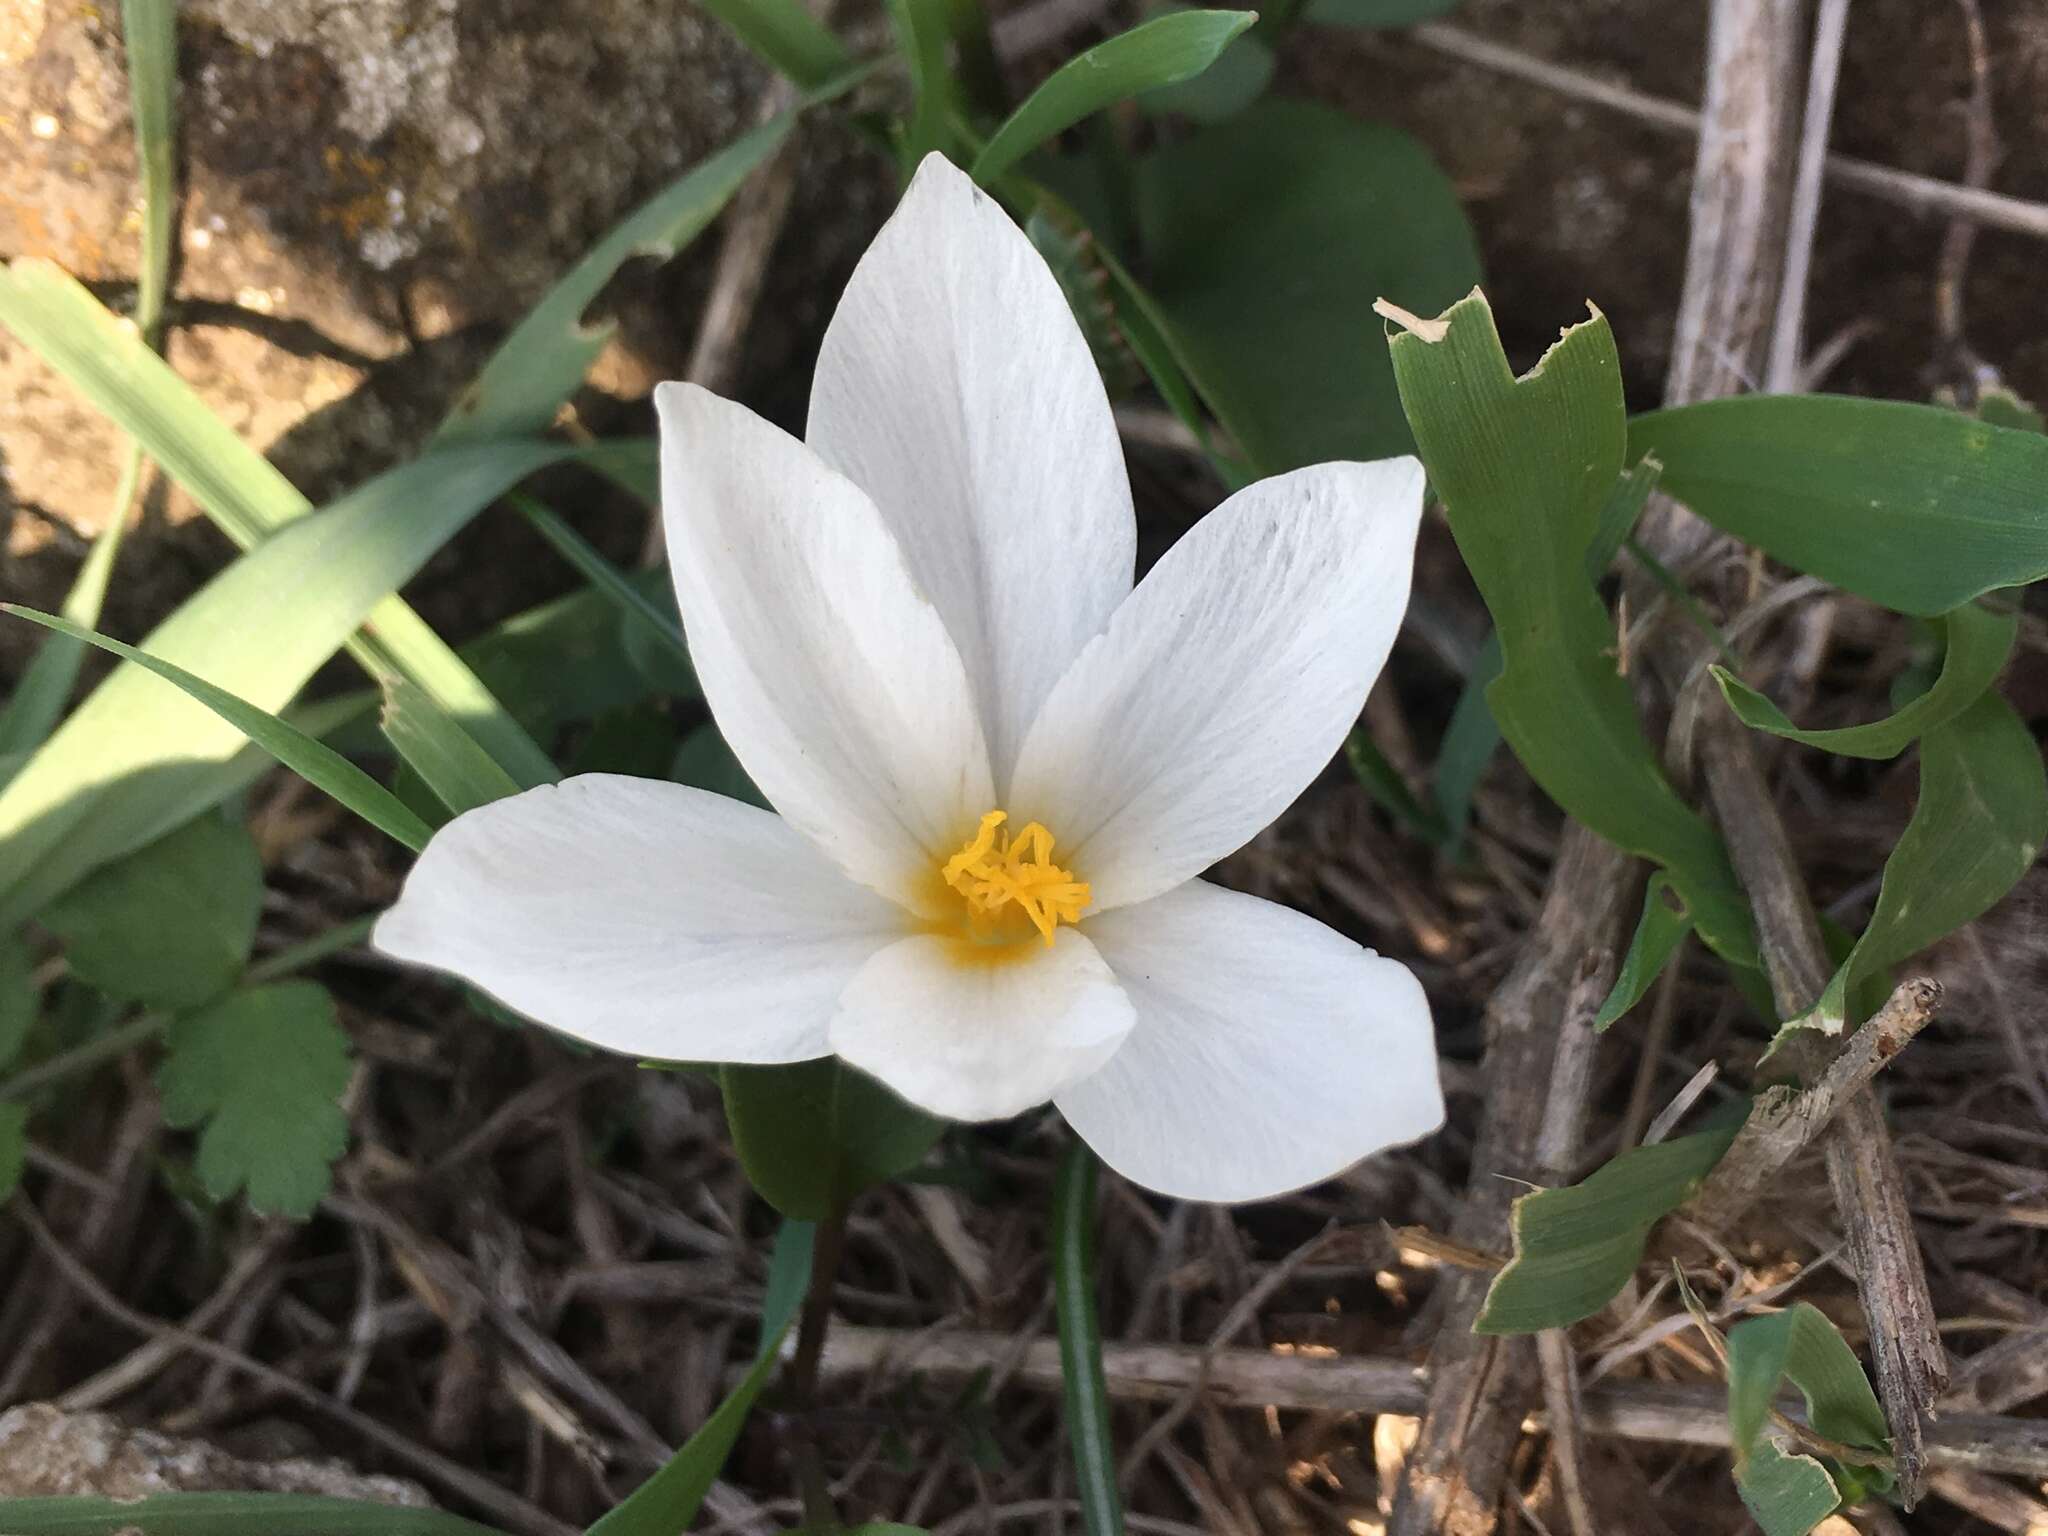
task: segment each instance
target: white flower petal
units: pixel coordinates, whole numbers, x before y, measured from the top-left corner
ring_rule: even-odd
[[[815,372],[806,439],[815,452],[869,493],[898,537],[915,579],[938,607],[958,645],[980,702],[999,788],[1041,702],[1084,643],[1101,629],[1132,584],[1135,536],[1131,495],[1120,440],[1097,368],[1057,282],[1030,242],[997,204],[940,155],[927,156],[897,210],[859,263],[829,327]]]
[[[1071,1125],[1104,1161],[1134,1182],[1167,1195],[1210,1202],[1267,1198],[1326,1179],[1377,1150],[1423,1137],[1443,1122],[1443,1107],[1429,1006],[1420,985],[1404,966],[1366,951],[1309,917],[1260,899],[1195,880],[1161,897],[1088,920],[1088,931],[1137,1008],[1137,1026],[1103,1070],[1059,1093],[1056,1103]]]
[[[1168,891],[1247,842],[1277,816],[1329,761],[1353,723],[1391,647],[1407,604],[1424,478],[1414,458],[1326,464],[1263,480],[1226,500],[1170,549],[1056,686],[1026,740],[1005,805],[1016,821],[1041,820],[1059,841],[1060,861],[1092,885],[1096,912]]]
[[[398,903],[378,921],[373,942],[388,955],[457,974],[523,1014],[597,1046],[646,1058],[770,1063],[828,1055],[827,1026],[845,984],[872,955],[902,935],[907,920],[899,907],[848,879],[777,816],[723,797],[679,785],[612,775],[586,775],[494,802],[456,818],[437,833],[412,869]]]
[[[786,819],[857,880],[913,908],[928,906],[936,862],[954,852],[994,801],[986,745],[960,657],[936,609],[916,590],[897,544],[866,495],[790,436],[741,407],[691,385],[663,384],[655,391],[661,426],[663,512],[680,609],[698,678],[726,739],[763,793]]]
[[[933,1113],[964,1121],[1002,1119],[1044,1102],[1109,1059],[1133,1025],[1132,1005],[1091,943],[1072,928],[1062,928],[1050,949],[1031,941],[997,962],[971,953],[963,941],[926,934],[904,939],[875,955],[847,985],[829,1030],[831,1048],[845,1060],[878,1078],[907,1100]]]

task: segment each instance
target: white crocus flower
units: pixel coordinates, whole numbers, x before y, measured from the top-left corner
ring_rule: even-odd
[[[1413,975],[1297,912],[1195,878],[1268,825],[1333,757],[1385,660],[1407,600],[1424,480],[1414,459],[1322,465],[1255,483],[1200,520],[1133,590],[1134,514],[1116,426],[1090,352],[1048,267],[999,207],[935,154],[860,264],[826,333],[804,441],[690,384],[660,387],[663,514],[679,604],[700,682],[726,740],[779,815],[677,784],[590,774],[462,814],[434,837],[375,936],[384,952],[461,975],[517,1010],[596,1045],[647,1058],[780,1064],[835,1054],[929,1111],[968,1122],[1009,1116],[1051,1099],[1106,1163],[1152,1190],[1211,1201],[1261,1198],[1310,1183],[1439,1125],[1443,1112],[1427,1002]]]

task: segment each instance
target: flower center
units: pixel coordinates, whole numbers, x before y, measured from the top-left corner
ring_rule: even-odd
[[[945,883],[963,897],[974,937],[985,940],[999,938],[1013,904],[1051,946],[1059,922],[1076,923],[1090,901],[1091,887],[1051,861],[1054,838],[1041,823],[1031,822],[1013,835],[1001,830],[1008,813],[996,808],[983,816],[976,833],[940,869]]]

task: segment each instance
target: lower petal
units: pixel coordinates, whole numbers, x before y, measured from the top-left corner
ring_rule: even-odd
[[[873,956],[848,983],[829,1031],[832,1050],[921,1108],[959,1121],[1002,1119],[1044,1102],[1107,1062],[1133,1027],[1133,1007],[1099,953],[1077,930],[1062,927],[1049,948],[1030,941],[997,952],[949,937],[921,935],[901,940]]]
[[[645,1058],[764,1063],[804,1060],[827,1054],[826,1030],[840,991],[869,958],[901,935],[906,918],[893,903],[854,883],[777,816],[717,795],[664,782],[593,773],[494,802],[456,818],[437,833],[413,868],[398,902],[377,924],[373,942],[388,955],[459,975],[522,1014],[596,1046]]]
[[[1262,1199],[1319,1182],[1376,1151],[1425,1136],[1444,1120],[1428,1001],[1412,973],[1291,909],[1195,880],[1160,897],[1088,919],[1087,931],[1132,1000],[1138,1018],[1129,1038],[1100,1071],[1059,1093],[1056,1103],[1071,1125],[1105,1162],[1135,1183],[1171,1196],[1211,1202]]]

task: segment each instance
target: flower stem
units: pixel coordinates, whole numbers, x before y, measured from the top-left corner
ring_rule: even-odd
[[[810,1422],[825,1337],[828,1331],[847,1222],[847,1208],[843,1201],[816,1226],[810,1282],[800,1315],[797,1344],[785,1382],[785,1402],[792,1434],[791,1452],[803,1507],[805,1526],[833,1529],[839,1525],[814,1424]]]

